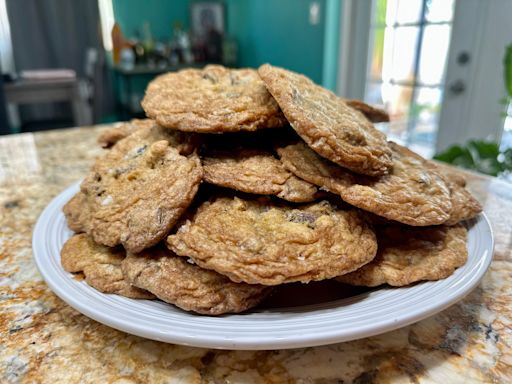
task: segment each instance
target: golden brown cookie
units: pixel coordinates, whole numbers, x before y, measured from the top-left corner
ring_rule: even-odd
[[[389,114],[384,110],[367,104],[360,100],[354,99],[343,99],[344,102],[349,106],[359,111],[364,114],[366,118],[372,122],[376,123],[381,122],[390,122]]]
[[[289,122],[296,131],[314,151],[326,158],[357,173],[376,176],[388,173],[392,166],[391,152],[384,134],[378,131],[368,119],[360,112],[349,106],[340,98],[330,91],[315,84],[308,78],[290,71],[265,64],[260,67],[258,72],[264,81],[268,89],[278,103]]]
[[[300,177],[333,193],[339,194],[342,199],[348,203],[362,209],[395,221],[414,226],[424,226],[440,224],[446,222],[450,216],[452,208],[449,189],[441,177],[426,165],[424,160],[404,147],[390,142],[393,153],[393,167],[390,174],[375,178],[355,174],[319,156],[304,143],[298,143],[277,150],[285,167]]]
[[[98,243],[109,246],[115,246],[121,244],[130,252],[137,252],[154,245],[164,238],[194,198],[202,178],[202,170],[198,156],[194,153],[188,156],[180,155],[179,150],[171,146],[175,137],[173,132],[154,126],[141,128],[115,145],[112,149],[97,160],[91,171],[81,184],[81,190],[85,195],[91,218],[86,224],[85,230]]]
[[[120,140],[128,136],[134,132],[138,129],[142,127],[149,127],[156,123],[149,119],[134,119],[129,122],[118,123],[102,131],[98,137],[97,142],[104,148],[108,148],[112,146]]]
[[[331,278],[356,269],[373,259],[376,252],[376,241],[373,231],[355,210],[346,211],[338,209],[325,201],[295,208],[274,203],[269,199],[246,200],[221,197],[211,202],[205,202],[200,206],[192,219],[187,221],[178,229],[177,233],[168,237],[167,244],[177,255],[189,257],[201,267],[214,270],[229,277],[232,281],[252,284],[275,285],[295,281],[306,282]]]
[[[378,252],[374,260],[356,271],[336,278],[338,281],[354,285],[368,286],[372,287],[387,283],[393,286],[402,286],[425,280],[438,280],[450,276],[455,270],[466,262],[467,258],[466,240],[467,236],[467,231],[465,227],[459,224],[454,226],[439,226],[424,228],[416,228],[396,225],[377,228]]]
[[[450,218],[443,224],[452,225],[464,220],[467,220],[476,217],[482,210],[482,206],[471,194],[465,187],[466,184],[466,180],[465,176],[452,170],[447,166],[431,161],[427,161],[427,165],[441,176],[450,190],[450,196],[452,207]],[[418,158],[422,158],[420,156],[416,154]]]
[[[84,194],[79,191],[64,205],[62,209],[66,219],[67,225],[71,230],[77,233],[84,232],[85,228],[84,222],[88,216],[88,211],[87,207],[86,198]]]
[[[133,285],[150,291],[161,300],[175,305],[185,310],[210,315],[217,315],[225,313],[236,313],[244,311],[257,305],[266,297],[271,288],[260,285],[254,285],[232,282],[228,278],[213,271],[203,269],[193,264],[185,258],[176,256],[173,252],[163,247],[156,247],[144,251],[139,254],[128,254],[122,265],[124,275]]]
[[[433,161],[428,161],[429,165],[433,167],[437,172],[443,176],[445,180],[449,181],[458,185],[462,187],[466,186],[467,181],[465,176],[459,172],[451,169],[449,167]]]
[[[90,221],[90,214],[87,203],[85,194],[79,191],[64,205],[63,210],[64,215],[65,215],[68,227],[73,231],[79,233],[84,232],[88,222]]]
[[[237,148],[224,151],[210,151],[201,159],[204,172],[204,180],[209,183],[220,186],[229,188],[248,193],[267,195],[275,195],[285,200],[296,202],[312,202],[319,192],[316,186],[297,177],[283,167],[282,163],[270,152],[262,150]]]
[[[251,69],[229,69],[219,65],[209,65],[202,69],[187,69],[166,74],[158,77],[149,84],[142,105],[148,117],[155,119],[162,126],[179,130],[206,133],[219,132],[252,131],[262,128],[269,128],[285,126],[287,122],[275,101],[269,93],[255,70]]]
[[[467,189],[453,181],[447,181],[447,184],[450,189],[450,195],[452,206],[450,217],[445,223],[447,225],[453,225],[461,221],[470,219],[475,217],[482,212],[482,206],[471,194]]]
[[[169,130],[160,126],[153,120],[146,119],[141,120],[133,120],[128,123],[124,123],[123,128],[117,126],[104,131],[106,137],[103,138],[104,142],[109,141],[114,145],[119,141],[135,133],[134,139],[129,142],[143,138],[147,141],[167,140],[170,147],[176,148],[181,155],[189,155],[197,149],[200,143],[199,135],[178,131]],[[121,149],[116,147],[117,151],[123,151],[127,144],[123,144]]]
[[[83,272],[86,281],[89,285],[98,290],[105,293],[113,293],[131,298],[150,299],[155,297],[152,294],[145,290],[134,287],[124,279],[121,267],[121,263],[125,257],[125,251],[121,248],[110,248],[97,244],[87,234],[78,234],[67,240],[61,251],[61,264],[65,270],[72,273]]]

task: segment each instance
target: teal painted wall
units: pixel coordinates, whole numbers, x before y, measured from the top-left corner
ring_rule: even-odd
[[[322,80],[322,85],[327,88],[333,91],[336,91],[337,85],[338,61],[340,36],[341,32],[340,18],[341,14],[341,0],[326,0],[325,11],[324,13],[326,18],[325,25],[323,59]]]
[[[228,34],[236,39],[239,45],[239,67],[256,67],[266,62],[306,74],[316,82],[334,89],[336,81],[337,55],[340,5],[342,0],[222,0],[226,7],[226,25]],[[145,20],[150,22],[154,39],[170,39],[172,32],[172,24],[179,19],[188,29],[190,5],[194,0],[113,0],[114,16],[126,37],[133,37],[136,31],[140,31]],[[309,23],[309,7],[315,1],[320,5],[320,22],[314,26]]]
[[[239,56],[238,65],[244,67],[257,67],[266,62],[302,73],[308,76],[314,81],[333,90],[336,88],[336,80],[341,0],[221,0],[226,6],[225,22],[227,34],[236,39],[239,45]],[[196,0],[113,0],[114,14],[115,19],[120,25],[125,37],[134,37],[136,32],[141,32],[144,21],[150,22],[153,36],[157,40],[170,38],[172,34],[172,27],[175,21],[181,21],[188,30],[190,4]],[[320,5],[320,16],[318,24],[312,26],[309,22],[309,6],[315,1]],[[150,77],[138,77],[133,79],[133,89],[141,98]]]
[[[150,22],[152,34],[155,39],[164,39],[168,40],[172,35],[172,28],[175,21],[181,21],[186,29],[189,24],[189,6],[190,2],[186,0],[113,0],[114,18],[120,25],[125,37],[134,37],[136,32],[141,32],[144,21]]]
[[[266,62],[306,74],[318,83],[322,83],[322,75],[324,55],[324,41],[326,0],[316,0],[320,6],[320,19],[318,24],[312,26],[309,22],[309,7],[313,0],[227,0],[227,26],[229,34],[237,39],[239,46],[239,65],[245,67],[256,67]]]
[[[168,40],[172,37],[173,31],[173,26],[176,21],[180,21],[186,30],[189,26],[189,0],[113,0],[114,20],[118,22],[125,38],[132,38],[136,36],[142,37],[142,29],[144,22],[149,21],[153,38],[157,40]],[[131,83],[132,93],[137,99],[142,99],[146,86],[154,76],[134,76],[130,79]],[[122,98],[123,103],[126,103],[123,83],[119,83],[116,90],[117,97]]]

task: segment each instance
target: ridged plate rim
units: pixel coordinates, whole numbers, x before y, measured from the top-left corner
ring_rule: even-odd
[[[435,314],[459,301],[476,287],[489,267],[493,256],[494,238],[487,216],[483,213],[466,224],[468,228],[468,262],[447,279],[431,282],[423,282],[409,287],[397,288],[380,288],[367,293],[322,304],[291,308],[259,311],[214,317],[193,314],[159,301],[129,299],[115,295],[101,293],[90,287],[83,281],[78,281],[60,267],[60,248],[73,233],[67,227],[62,207],[79,189],[79,183],[75,183],[54,198],[42,212],[34,228],[32,243],[34,260],[42,276],[52,291],[64,301],[81,313],[99,322],[128,333],[164,342],[207,348],[253,350],[295,348],[330,344],[373,336],[405,326]]]

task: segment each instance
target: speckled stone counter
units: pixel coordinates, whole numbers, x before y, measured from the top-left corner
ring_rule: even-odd
[[[496,242],[494,259],[490,270],[476,289],[462,301],[437,315],[405,328],[368,339],[320,347],[277,351],[225,351],[194,348],[160,343],[123,333],[96,322],[82,315],[57,298],[46,286],[32,261],[31,234],[33,226],[44,207],[64,188],[83,177],[95,156],[103,151],[94,143],[101,127],[94,127],[0,137],[0,383],[281,383],[459,383],[463,382],[512,383],[512,185],[492,178],[467,173],[469,186],[482,203],[492,223]]]

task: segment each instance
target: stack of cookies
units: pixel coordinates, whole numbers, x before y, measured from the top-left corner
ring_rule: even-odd
[[[475,217],[482,208],[465,188],[465,179],[447,172],[404,147],[389,141],[372,123],[389,120],[387,114],[360,101],[343,99],[301,75],[266,64],[257,69],[229,69],[219,66],[183,70],[158,77],[148,87],[142,104],[148,118],[120,125],[103,132],[98,141],[107,150],[95,163],[81,184],[80,191],[63,208],[69,227],[77,233],[66,242],[61,253],[63,268],[70,272],[83,274],[88,284],[102,292],[143,299],[159,299],[189,311],[212,315],[241,312],[258,305],[277,285],[331,279],[347,284],[372,287],[384,284],[402,286],[420,281],[445,278],[466,261],[466,227],[459,222]]]

